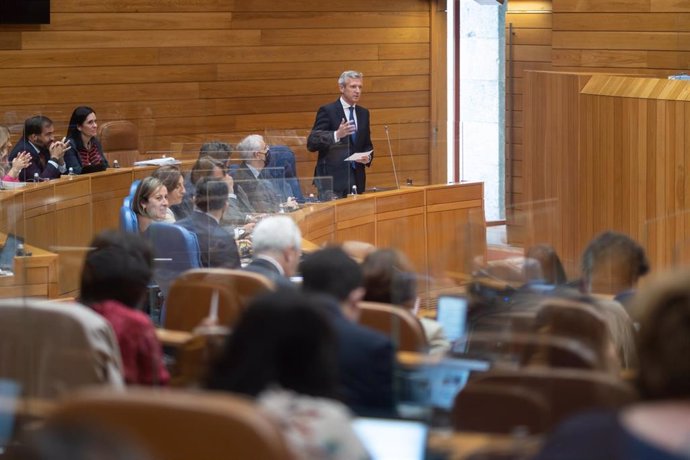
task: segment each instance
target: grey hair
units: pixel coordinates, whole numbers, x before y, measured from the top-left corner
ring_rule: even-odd
[[[342,73],[338,80],[338,85],[340,86],[344,86],[347,80],[350,79],[363,79],[363,74],[360,72],[353,70],[347,70]]]
[[[237,143],[236,149],[239,153],[240,158],[243,160],[249,160],[253,159],[253,153],[262,149],[261,145],[264,141],[263,137],[257,134],[253,134],[246,137],[238,144]]]
[[[280,251],[291,248],[301,249],[301,233],[299,228],[293,220],[287,216],[270,216],[261,220],[252,231],[252,244],[254,253],[259,254],[275,250]]]

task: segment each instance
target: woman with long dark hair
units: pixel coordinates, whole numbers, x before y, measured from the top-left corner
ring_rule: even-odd
[[[75,108],[70,119],[66,139],[71,148],[65,154],[65,161],[68,172],[71,167],[73,174],[81,174],[83,168],[87,165],[95,169],[105,169],[109,166],[100,143],[96,136],[98,127],[95,112],[91,107],[85,106],[80,106]]]

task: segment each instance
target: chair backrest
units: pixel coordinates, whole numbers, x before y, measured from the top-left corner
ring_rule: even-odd
[[[122,368],[117,338],[106,320],[87,307],[71,302],[53,302],[28,299],[1,299],[0,304],[0,335],[2,343],[0,350],[0,378],[14,380],[20,384],[22,396],[52,398],[83,385],[105,384],[117,387],[123,387]]]
[[[138,222],[137,217],[133,210],[128,206],[123,205],[120,209],[120,229],[125,232],[130,233],[139,233]]]
[[[199,244],[196,235],[182,227],[176,225],[160,222],[153,222],[144,234],[151,241],[154,251],[154,279],[164,296],[167,300],[170,285],[175,278],[187,270],[201,267]]]
[[[256,273],[239,270],[216,268],[205,268],[188,271],[180,275],[172,284],[166,301],[164,327],[168,329],[190,331],[194,329],[205,318],[209,316],[213,299],[217,295],[217,315],[218,323],[225,326],[232,326],[253,298],[260,294],[269,292],[275,289],[274,283],[262,275]]]
[[[422,325],[412,312],[392,305],[374,302],[359,302],[360,314],[359,323],[376,330],[390,337],[397,346],[397,351],[404,351],[425,352],[429,346]]]
[[[128,194],[123,200],[123,206],[130,207],[133,199],[136,193],[136,191],[141,181],[140,179],[135,179],[130,186],[130,189]]]
[[[138,128],[134,123],[126,120],[117,120],[115,121],[109,121],[100,125],[98,132],[98,136],[104,152],[112,164],[113,160],[117,160],[121,166],[126,167],[133,166],[134,162],[138,160],[139,154],[139,149],[138,145],[139,141]]]
[[[576,339],[532,333],[472,333],[469,337],[465,352],[473,357],[482,357],[497,363],[506,362],[518,365],[534,365],[547,366],[555,368],[569,368],[595,370],[604,368],[604,364],[596,353],[590,347]],[[463,348],[456,344],[455,350]]]
[[[177,391],[173,390],[159,391],[143,388],[138,388],[123,392],[90,391],[77,393],[57,408],[48,421],[48,426],[52,423],[64,425],[91,426],[120,436],[147,451],[152,458],[171,460],[201,459],[208,460],[245,459],[281,460],[294,458],[277,424],[250,400],[239,396],[222,393]]]
[[[546,400],[551,412],[549,423],[549,428],[553,428],[561,421],[577,412],[594,408],[617,409],[636,400],[637,396],[633,388],[618,378],[607,373],[574,369],[532,368],[524,368],[517,370],[497,370],[476,375],[475,382],[479,383],[514,387],[518,386],[538,393]]]
[[[481,382],[470,381],[455,397],[451,413],[451,417],[453,429],[457,431],[472,431],[488,433],[511,433],[515,428],[520,426],[524,427],[532,434],[545,432],[549,427],[550,412],[547,401],[543,396],[536,392],[521,386],[497,385]]]

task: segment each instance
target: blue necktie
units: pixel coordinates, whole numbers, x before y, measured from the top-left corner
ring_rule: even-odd
[[[349,109],[349,121],[351,121],[355,126],[355,131],[351,135],[351,139],[353,144],[353,146],[356,141],[356,122],[354,115],[354,106],[350,106]]]
[[[356,142],[356,129],[350,136],[352,145],[350,154],[355,152],[355,148],[354,146]],[[354,115],[354,106],[350,106],[349,109],[349,121],[356,125],[356,123]],[[354,162],[351,163],[352,169],[356,169],[356,162],[352,161]]]

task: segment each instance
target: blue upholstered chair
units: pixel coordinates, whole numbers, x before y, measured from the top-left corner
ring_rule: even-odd
[[[201,267],[199,245],[196,235],[179,226],[160,222],[153,222],[143,235],[151,242],[154,249],[154,280],[158,285],[164,298],[168,295],[170,284],[178,275],[187,270]]]
[[[123,205],[120,209],[120,229],[125,232],[130,233],[138,233],[138,221],[136,215],[132,209],[128,206]]]
[[[128,195],[123,200],[123,204],[120,210],[120,229],[125,232],[132,233],[138,233],[138,221],[136,215],[131,208],[131,203],[137,188],[141,180],[135,180],[131,185]]]

